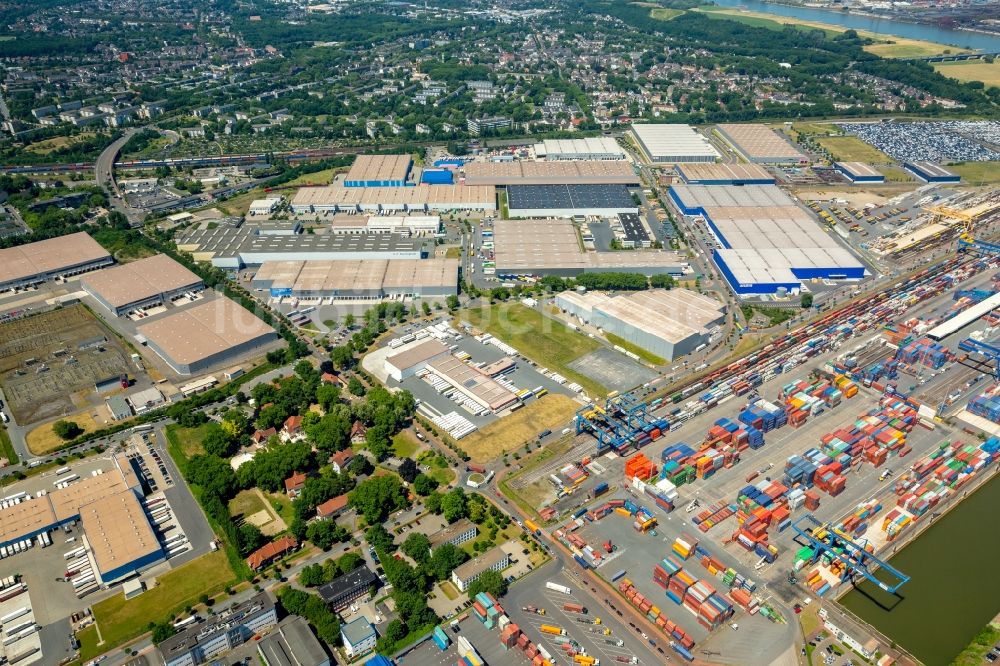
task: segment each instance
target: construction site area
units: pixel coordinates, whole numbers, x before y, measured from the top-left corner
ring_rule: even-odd
[[[82,305],[78,304],[23,318],[0,323],[0,384],[15,421],[23,425],[70,413],[104,400],[97,392],[101,386],[111,391],[119,388],[123,377],[136,374],[137,370],[117,337]]]

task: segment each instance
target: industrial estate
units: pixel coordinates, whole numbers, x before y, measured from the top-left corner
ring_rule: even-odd
[[[101,14],[57,0],[38,8],[10,8],[1,23],[0,302],[0,665],[23,666],[394,666],[584,666],[687,663],[744,666],[968,666],[1000,660],[995,511],[1000,480],[1000,98],[992,81],[994,22],[965,0],[933,8],[945,45],[854,29],[859,7],[783,7],[831,14],[833,23],[785,24],[758,10],[677,3],[355,3],[169,3],[156,11],[97,0]],[[69,56],[36,45],[46,34],[63,36]]]

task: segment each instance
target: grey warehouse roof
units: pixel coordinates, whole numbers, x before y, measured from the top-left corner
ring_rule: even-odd
[[[520,185],[508,187],[508,205],[511,210],[555,210],[578,209],[583,212],[589,209],[635,209],[636,205],[624,185],[606,185]]]

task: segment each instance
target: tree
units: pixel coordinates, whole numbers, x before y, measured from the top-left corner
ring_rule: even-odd
[[[340,388],[331,384],[322,384],[317,388],[316,395],[316,400],[325,413],[329,413],[334,405],[340,402]]]
[[[258,429],[265,430],[271,427],[279,428],[288,417],[289,413],[282,405],[276,404],[271,404],[259,411],[255,424]]]
[[[369,545],[377,550],[389,553],[394,552],[396,548],[393,537],[385,528],[381,523],[370,526],[365,533],[365,539]]]
[[[74,439],[85,431],[76,423],[72,421],[58,420],[52,426],[53,431],[57,436],[66,441]]]
[[[349,551],[337,559],[336,563],[339,574],[345,574],[350,572],[364,564],[364,558],[358,553],[353,551]]]
[[[308,540],[323,550],[327,550],[335,543],[345,540],[350,536],[346,529],[338,525],[333,520],[319,520],[308,525],[306,535]]]
[[[384,460],[392,452],[391,427],[384,425],[373,425],[367,429],[365,436],[367,448],[378,461]]]
[[[374,471],[374,467],[366,456],[362,455],[355,455],[348,465],[348,470],[355,476],[369,475]]]
[[[802,309],[807,309],[811,307],[813,303],[813,294],[808,292],[801,293],[800,302]]]
[[[432,491],[426,498],[424,501],[425,508],[430,512],[436,514],[440,514],[442,511],[442,503],[444,495],[440,492]]]
[[[407,628],[400,619],[393,619],[385,628],[383,632],[383,636],[378,639],[376,647],[376,651],[380,653],[392,653],[397,642],[403,639],[407,634]]]
[[[421,473],[417,475],[413,482],[413,488],[416,493],[421,496],[427,496],[439,486],[438,482],[433,478]]]
[[[278,599],[285,610],[291,614],[300,615],[306,619],[316,632],[319,639],[330,645],[338,645],[340,640],[340,626],[339,619],[326,605],[320,597],[286,585],[278,593]]]
[[[344,329],[350,330],[354,328],[356,322],[356,318],[353,313],[349,313],[345,315],[343,322]]]
[[[486,592],[498,599],[507,593],[507,585],[501,573],[491,570],[486,570],[476,580],[471,583],[468,589],[468,595],[470,599],[474,598],[479,592]]]
[[[349,504],[363,514],[369,524],[381,523],[391,513],[399,509],[406,508],[409,504],[406,494],[399,479],[395,476],[388,475],[368,478],[356,487],[349,495]]]
[[[411,458],[405,458],[399,466],[398,473],[404,482],[408,483],[412,483],[419,473],[416,463]]]
[[[366,390],[363,383],[356,377],[352,376],[348,383],[348,389],[350,393],[356,396],[360,397],[365,395]]]
[[[263,546],[267,540],[261,531],[254,525],[250,523],[243,523],[239,528],[238,534],[239,540],[238,548],[242,556],[246,556]]]
[[[177,630],[170,621],[163,622],[151,623],[150,629],[152,634],[151,639],[154,645],[158,645],[176,634]]]
[[[215,456],[209,455],[196,455],[190,459],[185,467],[185,477],[189,483],[200,486],[203,492],[213,494],[222,499],[227,499],[234,495],[237,488],[237,481],[231,466],[225,461]]]
[[[441,510],[445,520],[449,523],[453,523],[467,515],[466,497],[464,492],[459,486],[443,495],[441,502]]]
[[[458,309],[459,305],[459,300],[457,296],[453,294],[449,294],[446,299],[446,304],[449,311],[453,312]]]
[[[345,448],[350,444],[350,437],[351,423],[346,414],[335,411],[325,415],[316,423],[307,429],[307,434],[318,449],[328,453],[332,453]]]
[[[323,566],[317,563],[304,567],[299,575],[299,582],[306,587],[316,587],[325,584],[327,582],[327,576]]]
[[[429,572],[433,575],[436,580],[441,581],[447,580],[450,576],[452,571],[467,560],[469,556],[465,551],[450,543],[445,543],[435,548],[427,566]]]
[[[330,358],[331,362],[335,368],[342,370],[348,369],[354,366],[355,362],[354,354],[352,350],[349,346],[339,346],[333,348],[330,352]]]
[[[430,559],[430,542],[427,536],[418,532],[412,532],[403,543],[401,547],[402,551],[412,559],[419,564],[424,564]]]
[[[203,447],[208,454],[222,458],[228,458],[235,452],[236,438],[228,432],[222,425],[215,423],[211,423],[206,428],[206,433],[202,441]],[[224,420],[223,423],[231,423]]]

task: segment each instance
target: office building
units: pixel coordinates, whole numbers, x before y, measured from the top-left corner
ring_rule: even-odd
[[[500,572],[510,564],[510,556],[503,546],[497,545],[486,552],[464,563],[453,570],[451,577],[452,582],[463,592],[483,573],[490,570]]]
[[[346,657],[347,656],[350,660],[368,653],[375,649],[377,638],[376,630],[365,617],[360,616],[351,621],[341,625],[341,637]]]
[[[253,636],[277,625],[277,613],[275,605],[266,592],[262,591],[244,602],[235,604],[203,621],[189,627],[160,643],[158,650],[165,666],[194,666],[211,661],[250,640]]]
[[[380,579],[366,566],[361,566],[317,588],[317,593],[330,608],[336,611],[348,606],[352,602],[363,597],[367,597],[370,591],[378,585]]]
[[[477,526],[467,518],[463,518],[453,523],[446,526],[429,537],[430,544],[429,549],[430,554],[433,555],[434,549],[446,543],[456,546],[475,539],[478,534]]]

